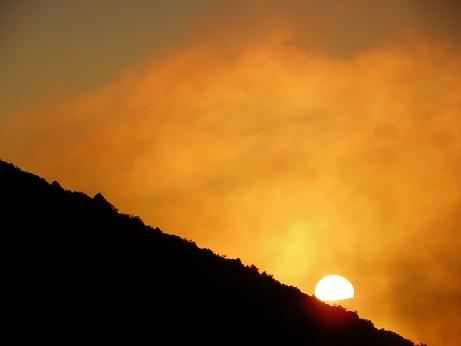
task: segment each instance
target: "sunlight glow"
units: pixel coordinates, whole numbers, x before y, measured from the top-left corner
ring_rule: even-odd
[[[354,297],[354,289],[352,285],[348,280],[341,276],[337,275],[328,275],[322,279],[318,282],[315,288],[315,297],[323,301],[335,301],[340,300],[349,299]]]

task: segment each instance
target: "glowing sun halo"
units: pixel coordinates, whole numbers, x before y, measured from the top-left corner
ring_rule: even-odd
[[[352,285],[348,280],[341,276],[337,275],[328,275],[322,279],[318,282],[315,288],[315,297],[323,301],[335,301],[340,300],[349,299],[354,297],[354,289]]]

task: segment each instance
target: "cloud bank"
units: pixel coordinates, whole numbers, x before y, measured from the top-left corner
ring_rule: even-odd
[[[461,246],[461,140],[458,133],[461,126],[461,51],[450,44],[410,31],[348,56],[331,54],[312,43],[300,43],[297,26],[276,20],[277,25],[261,25],[242,40],[219,41],[219,35],[208,35],[161,55],[155,55],[125,72],[114,83],[61,104],[44,105],[30,113],[4,117],[0,125],[0,145],[2,157],[51,179],[60,180],[64,186],[92,193],[100,191],[121,210],[140,215],[146,222],[195,241],[229,256],[241,258],[310,293],[319,277],[336,272],[353,281],[357,297],[352,307],[381,327],[392,329],[406,336],[433,345],[455,345],[460,338],[461,262],[457,253]],[[238,31],[221,31],[228,37],[239,36],[253,25],[249,22]],[[206,22],[197,32],[211,27]]]

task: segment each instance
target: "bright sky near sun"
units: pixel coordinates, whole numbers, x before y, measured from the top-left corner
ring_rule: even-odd
[[[140,216],[147,223],[192,240],[229,257],[237,257],[273,274],[278,279],[310,294],[318,279],[329,273],[342,273],[361,292],[353,300],[355,310],[381,328],[391,329],[411,339],[432,345],[458,346],[461,332],[452,328],[461,324],[461,263],[458,253],[461,246],[461,136],[461,1],[427,0],[233,1],[213,0],[179,1],[2,0],[0,6],[0,158],[68,187],[91,194],[100,192],[123,211]]]

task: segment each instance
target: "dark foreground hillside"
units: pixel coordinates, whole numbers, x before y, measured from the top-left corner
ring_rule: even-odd
[[[50,184],[40,177],[21,171],[10,164],[0,161],[0,227],[4,257],[2,308],[6,322],[3,326],[14,340],[67,344],[75,341],[87,343],[100,342],[167,344],[238,344],[323,345],[383,345],[408,346],[414,344],[392,332],[375,329],[370,321],[359,319],[356,314],[337,307],[330,307],[292,287],[285,286],[265,274],[260,274],[254,266],[244,266],[240,261],[219,257],[209,250],[198,248],[195,244],[144,225],[139,218],[121,214],[99,194],[92,198],[82,193],[66,191],[56,182]]]

